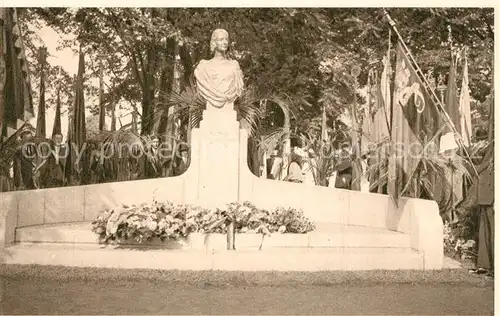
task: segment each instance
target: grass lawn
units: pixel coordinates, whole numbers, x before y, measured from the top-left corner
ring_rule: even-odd
[[[268,314],[399,314],[452,315],[493,314],[493,281],[469,274],[466,269],[432,271],[292,272],[165,271],[155,270],[133,270],[90,268],[73,268],[56,266],[0,265],[0,314],[226,314]]]
[[[74,280],[81,281],[105,282],[151,280],[178,284],[193,285],[208,284],[214,286],[234,285],[239,286],[279,286],[298,285],[323,286],[348,284],[352,285],[359,284],[367,285],[392,283],[403,284],[435,284],[439,283],[458,284],[482,285],[494,282],[469,274],[466,269],[447,269],[431,271],[407,270],[388,271],[384,270],[358,271],[293,272],[251,272],[229,271],[189,271],[167,270],[129,269],[81,268],[57,266],[23,265],[0,265],[0,277],[11,279],[45,280],[66,281]]]

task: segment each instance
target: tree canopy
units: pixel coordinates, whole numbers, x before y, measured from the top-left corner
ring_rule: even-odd
[[[231,43],[230,54],[239,61],[245,77],[245,85],[251,86],[264,95],[283,95],[290,100],[294,128],[305,129],[319,122],[322,107],[326,106],[330,122],[337,119],[354,98],[353,79],[349,72],[354,65],[361,67],[360,86],[366,84],[369,64],[380,59],[387,52],[389,27],[381,8],[319,8],[303,9],[281,8],[29,8],[20,10],[20,17],[28,24],[44,23],[62,34],[72,34],[77,41],[62,41],[60,47],[82,48],[86,55],[88,77],[98,77],[98,59],[103,56],[104,70],[110,81],[106,87],[106,101],[127,100],[131,104],[140,104],[144,125],[142,129],[146,134],[152,130],[152,125],[144,118],[152,115],[163,94],[171,91],[173,79],[173,63],[178,55],[183,67],[183,85],[188,84],[195,66],[202,59],[210,58],[209,43],[212,30],[223,27],[229,31]],[[447,74],[450,64],[449,28],[452,44],[457,47],[469,46],[469,72],[472,97],[482,103],[491,92],[493,79],[494,8],[395,8],[388,10],[407,45],[424,72],[432,68],[435,76]],[[55,83],[62,80],[66,95],[71,95],[72,79],[69,75],[49,65],[47,90],[55,89]],[[35,62],[36,32],[25,30],[25,39],[31,52],[28,57]],[[272,112],[278,122],[283,120],[283,114]],[[31,70],[37,79],[38,70],[34,62]],[[392,34],[392,45],[396,44],[396,37]]]

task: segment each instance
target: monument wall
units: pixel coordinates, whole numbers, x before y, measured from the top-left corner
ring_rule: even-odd
[[[91,221],[97,218],[98,214],[106,209],[123,205],[139,204],[145,202],[150,202],[154,199],[161,201],[167,200],[176,203],[184,203],[185,182],[184,177],[178,177],[129,181],[48,189],[10,192],[5,192],[0,195],[0,211],[16,219],[16,228],[37,225]]]

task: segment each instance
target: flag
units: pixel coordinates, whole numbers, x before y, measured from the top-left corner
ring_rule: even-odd
[[[459,124],[460,119],[459,119],[457,91],[457,87],[456,80],[457,76],[456,74],[457,70],[456,59],[452,53],[447,87],[445,99],[445,109],[453,124],[460,131]],[[444,135],[442,135],[440,142],[440,151],[444,152],[448,150],[453,150],[458,148],[458,145],[455,139],[455,136],[451,127],[446,127]]]
[[[462,83],[461,87],[459,103],[459,118],[460,116],[459,125],[459,132],[462,139],[466,148],[471,145],[472,129],[471,119],[470,98],[469,90],[468,69],[468,65],[467,56],[465,59],[463,69]]]
[[[86,184],[89,179],[89,162],[85,154],[81,156],[80,161],[77,161],[76,153],[82,151],[86,145],[86,122],[85,115],[84,92],[84,66],[85,68],[84,59],[84,55],[80,48],[78,72],[76,78],[74,103],[73,108],[73,113],[71,117],[71,126],[68,139],[70,149],[72,168],[77,168],[80,173],[76,179],[82,184]],[[75,172],[71,171],[71,177],[75,176]]]
[[[433,142],[428,146],[434,145],[434,137],[439,131],[439,114],[436,107],[426,89],[424,84],[406,55],[402,44],[398,43],[396,50],[396,63],[395,86],[393,98],[391,136],[393,143],[397,146],[393,148],[389,161],[389,173],[388,192],[396,203],[405,186],[418,166],[424,148],[428,143]]]
[[[67,147],[69,151],[66,159],[65,174],[66,182],[71,185],[72,184],[72,180],[74,176],[74,166],[73,164],[75,160],[76,154],[75,149],[73,145],[72,128],[73,124],[72,119],[72,113],[68,111],[68,118],[67,141]]]
[[[390,136],[389,129],[389,121],[387,113],[387,109],[392,108],[385,102],[390,100],[390,95],[387,95],[387,100],[384,96],[383,91],[390,86],[390,78],[388,75],[389,70],[388,68],[389,64],[387,61],[384,65],[384,69],[382,74],[380,83],[376,81],[373,90],[374,101],[373,110],[371,134],[372,141],[379,146],[376,150],[370,157],[369,165],[372,166],[376,164],[377,168],[373,170],[374,174],[371,174],[369,178],[370,182],[370,186],[373,186],[377,182],[377,193],[383,193],[383,188],[386,183],[387,164],[386,163],[386,147],[381,144],[386,138],[387,140]],[[385,60],[389,60],[384,57]]]
[[[60,92],[60,88],[59,86],[57,93],[56,106],[54,122],[53,126],[52,137],[57,134],[61,134],[61,107]]]
[[[29,120],[34,117],[34,112],[29,70],[24,47],[23,40],[17,16],[17,9],[13,8],[0,8],[0,96],[0,136],[0,140],[3,141],[3,137],[10,137]]]
[[[361,153],[367,153],[371,144],[376,141],[373,129],[373,114],[375,109],[377,105],[377,93],[376,89],[377,81],[376,74],[374,69],[370,69],[368,76],[367,84],[366,89],[367,92],[366,97],[366,103],[363,110],[361,129],[362,134],[361,137]]]
[[[391,71],[390,59],[391,47],[390,39],[391,37],[391,32],[389,32],[388,49],[386,55],[382,58],[383,69],[380,77],[379,84],[376,84],[375,97],[375,113],[373,117],[373,133],[374,141],[379,144],[385,139],[390,138],[391,106]],[[385,146],[380,146],[374,155],[371,156],[368,164],[371,166],[375,165],[376,167],[370,176],[370,187],[374,186],[377,182],[377,193],[383,193],[383,189],[387,182],[387,165],[386,158],[387,154]]]
[[[384,95],[384,89],[390,88],[390,78],[387,74],[381,77],[381,83],[376,86],[375,113],[373,119],[373,131],[375,139],[378,143],[384,139],[389,138],[390,134],[390,114],[388,116],[388,112],[390,113],[390,93],[386,98]],[[385,70],[386,66],[384,66],[384,72]]]
[[[384,56],[382,61],[384,66],[383,69],[380,80],[381,97],[385,111],[387,120],[388,130],[391,131],[390,121],[391,123],[391,112],[392,114],[391,105],[391,101],[390,78],[391,73],[390,56],[390,47],[386,56]]]
[[[41,68],[40,77],[39,103],[38,110],[36,130],[36,137],[45,138],[46,136],[46,114],[45,107],[46,109],[45,96],[45,72],[46,56],[47,50],[42,46],[39,50],[39,63]]]
[[[84,87],[83,83],[84,77],[84,66],[85,68],[84,59],[84,55],[80,48],[79,58],[78,75],[77,73],[74,105],[73,112],[73,120],[72,133],[73,141],[76,145],[79,150],[82,147],[86,140],[86,125],[85,114],[84,91]]]
[[[383,90],[390,86],[390,77],[384,74],[387,70],[385,65],[380,83],[375,72],[368,80],[368,93],[367,98],[369,101],[369,105],[366,110],[363,122],[363,133],[365,136],[365,142],[377,143],[389,137],[389,121],[387,115],[387,109],[391,107],[386,105],[386,100],[390,102],[390,97],[389,95],[388,100],[384,98]]]

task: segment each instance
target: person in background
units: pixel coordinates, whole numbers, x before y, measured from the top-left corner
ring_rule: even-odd
[[[173,176],[177,176],[181,175],[188,169],[189,165],[189,150],[188,146],[184,144],[180,144],[178,150],[180,157],[176,155],[175,159],[173,171]]]
[[[335,188],[346,189],[351,189],[352,175],[352,163],[353,161],[351,152],[349,150],[349,144],[343,144],[340,151],[339,156],[339,162],[335,169],[337,172],[336,179]]]
[[[471,272],[482,274],[484,273],[493,278],[494,264],[494,157],[493,159],[494,149],[493,143],[490,143],[486,149],[486,152],[482,162],[478,169],[479,176],[477,188],[477,209],[479,214],[478,254],[476,264],[476,270]]]
[[[352,164],[352,176],[351,189],[354,190],[364,192],[369,192],[370,184],[368,180],[367,167],[367,157],[368,153],[364,153],[361,157],[354,158]]]
[[[35,173],[40,172],[40,182],[42,188],[47,188],[62,187],[65,183],[65,167],[67,154],[67,148],[62,144],[63,136],[60,134],[55,134],[52,139],[50,146],[50,152],[47,157],[36,169]]]
[[[474,269],[469,270],[470,273],[485,275],[488,277],[493,277],[494,269],[494,178],[494,147],[492,142],[486,148],[482,162],[476,168],[478,172],[479,176],[473,178],[472,184],[468,190],[464,199],[457,207],[456,211],[458,215],[464,216],[468,212],[477,212],[478,223],[476,233],[477,241],[477,256]]]
[[[295,147],[292,152],[290,156],[290,163],[288,167],[288,173],[284,180],[286,181],[298,183],[303,183],[304,179],[302,168],[303,166],[303,158],[304,154],[303,154],[301,149],[296,147]]]
[[[34,158],[36,154],[36,146],[32,143],[33,139],[33,133],[29,130],[23,130],[20,135],[20,142],[21,146],[17,151],[15,155],[14,162],[14,184],[17,189],[22,190],[31,190],[36,188],[35,183],[33,178],[35,165],[34,162]]]
[[[279,178],[280,166],[278,166],[279,162],[279,159],[278,150],[273,150],[272,154],[270,156],[267,160],[266,162],[267,170],[267,179],[275,179]]]
[[[314,168],[316,167],[315,154],[313,149],[310,149],[306,154],[306,158],[303,159],[304,162],[302,168],[304,183],[304,184],[313,186],[316,185],[314,177],[314,172],[315,172]]]
[[[150,136],[151,144],[147,151],[145,155],[145,178],[155,178],[162,177],[162,173],[163,163],[164,158],[160,154],[160,138],[155,135]]]

